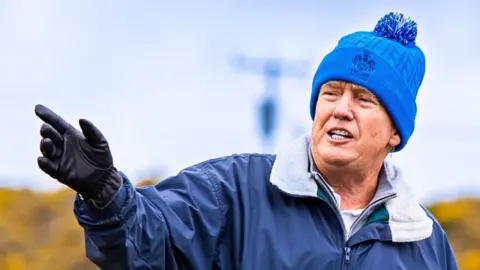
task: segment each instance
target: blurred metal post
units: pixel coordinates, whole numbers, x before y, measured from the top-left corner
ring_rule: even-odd
[[[264,150],[266,152],[272,152],[274,149],[274,136],[276,131],[278,102],[279,82],[282,77],[304,78],[307,74],[309,64],[305,61],[287,60],[279,58],[269,58],[247,57],[243,55],[235,55],[230,59],[230,63],[236,72],[248,73],[254,75],[259,75],[263,76],[264,82],[264,92],[259,104],[259,121]]]

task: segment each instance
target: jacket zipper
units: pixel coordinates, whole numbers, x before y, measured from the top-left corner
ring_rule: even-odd
[[[366,214],[367,213],[368,213],[370,209],[379,205],[384,202],[396,197],[397,195],[394,193],[393,193],[378,199],[367,206],[353,223],[351,229],[351,231],[354,231],[355,227],[358,223],[359,221],[363,219]]]
[[[345,265],[348,265],[350,262],[350,254],[351,248],[348,246],[346,246],[345,249]]]
[[[330,208],[335,214],[342,227],[343,233],[343,240],[344,254],[342,268],[345,270],[350,263],[351,248],[348,244],[348,240],[350,236],[347,231],[339,210],[338,207],[332,206],[330,202],[327,202]],[[378,199],[367,206],[357,219],[352,225],[351,229],[354,229],[359,220],[361,220],[367,211],[368,210],[376,206],[381,203],[397,196],[396,194],[391,194],[389,195]],[[323,179],[321,175],[317,173],[316,176],[320,177],[320,182],[317,178],[316,180],[324,190],[326,190],[330,197],[330,200],[336,200],[331,190],[326,187]],[[305,197],[304,195],[298,195],[281,191],[289,196],[298,197]],[[318,196],[307,195],[307,197],[312,197],[322,200]]]
[[[344,259],[344,263],[342,265],[342,269],[345,270],[346,270],[348,266],[350,263],[350,257],[351,247],[347,245],[347,242],[345,242],[344,251],[345,255]],[[348,241],[350,235],[348,232],[346,235],[346,241]]]
[[[345,270],[347,266],[350,262],[350,257],[351,247],[348,246],[347,242],[349,238],[349,233],[347,233],[347,230],[343,221],[343,219],[339,210],[338,207],[332,206],[331,203],[330,203],[326,202],[333,211],[342,227],[343,235],[343,242],[344,256],[342,265],[342,269]],[[327,187],[325,185],[324,180],[320,174],[316,174],[317,177],[321,179],[317,180],[317,182],[321,185],[323,190],[326,190],[329,195],[330,199],[330,201],[335,201],[335,198],[332,191]]]
[[[350,264],[350,259],[351,247],[347,245],[350,235],[347,231],[339,210],[338,207],[335,207],[328,203],[330,207],[334,212],[338,220],[342,226],[344,242],[344,262],[342,265],[342,269],[346,270],[348,265]],[[372,208],[392,198],[396,197],[396,194],[390,194],[375,201],[371,203],[364,209],[360,215],[351,226],[350,231],[354,231],[355,227],[361,219],[363,219],[366,213]],[[325,186],[324,180],[320,174],[316,174],[320,181],[316,180],[322,186],[323,190],[326,190],[330,197],[330,200],[335,200],[333,193],[329,188]]]
[[[354,230],[359,221],[364,218],[366,212],[367,213],[372,208],[394,197],[396,197],[396,194],[391,194],[375,201],[368,205],[360,215],[354,222],[351,227],[351,232],[355,232]],[[348,266],[350,263],[350,257],[351,247],[346,244],[345,245],[345,258],[344,263],[342,269],[346,270]],[[349,236],[347,233],[347,238],[346,238],[348,241]]]

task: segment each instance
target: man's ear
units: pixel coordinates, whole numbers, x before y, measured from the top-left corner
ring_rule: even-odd
[[[389,145],[393,148],[397,147],[400,144],[401,140],[400,135],[396,129],[393,129],[392,134],[389,141]]]

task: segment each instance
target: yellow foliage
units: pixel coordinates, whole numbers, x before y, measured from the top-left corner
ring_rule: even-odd
[[[437,203],[432,209],[437,220],[441,223],[445,223],[458,222],[461,220],[468,219],[470,218],[469,214],[473,213],[478,212],[478,206],[473,199],[466,198],[464,199],[460,199],[453,203],[449,203],[445,202],[441,203]]]
[[[480,250],[470,250],[460,254],[459,258],[459,264],[460,262],[459,268],[463,270],[463,269],[468,270],[476,270],[480,269]]]
[[[0,189],[0,251],[0,270],[22,270],[26,269],[45,270],[81,270],[98,269],[85,256],[83,232],[74,217],[72,207],[75,193],[66,189],[57,192],[43,194],[25,190],[18,190]],[[462,270],[480,269],[480,216],[480,200],[470,199],[462,199],[457,201],[440,203],[430,206],[430,210],[445,229],[454,248],[459,265]],[[157,184],[157,180],[150,179],[139,182],[138,186]]]
[[[11,252],[13,253],[9,253],[5,254],[5,270],[22,270],[27,269],[25,262],[25,258],[23,254],[18,252]]]
[[[2,189],[0,193],[0,228],[2,232],[0,239],[0,269],[34,269],[38,270],[47,269],[98,269],[85,258],[83,232],[73,216],[72,208],[74,195],[73,191],[65,190],[48,194],[39,194],[26,190],[10,190]]]
[[[471,270],[475,269],[480,270],[480,200],[471,198],[464,198],[451,202],[445,202],[437,203],[429,207],[429,209],[447,233],[450,242],[455,252],[460,269]]]
[[[159,182],[157,181],[159,180],[153,179],[147,179],[142,181],[141,181],[135,186],[140,187],[154,185]]]

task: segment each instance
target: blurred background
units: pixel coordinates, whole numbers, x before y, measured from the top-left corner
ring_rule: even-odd
[[[474,0],[433,2],[395,1],[276,1],[121,1],[0,0],[0,95],[2,131],[0,135],[0,269],[96,269],[85,257],[83,233],[73,217],[72,208],[73,193],[42,173],[37,166],[40,120],[35,117],[33,110],[36,103],[45,104],[76,126],[80,117],[90,119],[104,132],[111,145],[117,166],[139,185],[155,183],[189,165],[214,157],[247,152],[274,152],[284,144],[310,129],[309,103],[311,80],[317,65],[343,35],[357,30],[372,30],[379,18],[390,11],[403,12],[418,23],[417,43],[424,51],[427,61],[427,74],[418,95],[418,113],[415,132],[406,148],[392,157],[403,168],[407,179],[421,200],[443,225],[453,246],[461,269],[480,269],[480,180],[477,173],[480,149],[480,115],[478,81],[480,73],[480,3]]]

